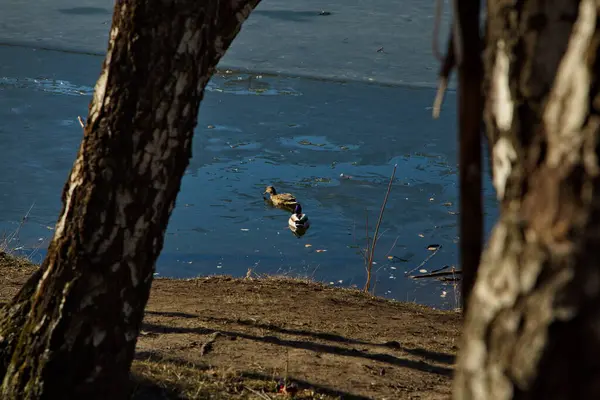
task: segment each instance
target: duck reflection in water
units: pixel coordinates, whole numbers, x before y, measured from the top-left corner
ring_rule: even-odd
[[[293,214],[290,217],[288,223],[290,230],[298,237],[303,236],[310,227],[310,222],[307,215],[302,212],[302,207],[299,202],[295,206]]]

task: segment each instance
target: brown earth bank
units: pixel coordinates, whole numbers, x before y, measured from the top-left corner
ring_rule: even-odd
[[[132,368],[132,399],[272,399],[290,397],[301,399],[448,399],[451,389],[451,378],[460,326],[460,316],[457,312],[436,310],[415,304],[391,301],[371,296],[355,290],[332,288],[314,282],[285,278],[269,277],[240,279],[223,276],[181,280],[160,278],[155,280],[137,346],[137,356]],[[0,304],[9,302],[36,266],[24,260],[0,253]]]

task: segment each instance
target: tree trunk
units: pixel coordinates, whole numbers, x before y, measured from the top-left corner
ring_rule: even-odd
[[[162,247],[164,234],[191,152],[191,140],[205,86],[219,61],[258,0],[226,0],[216,1],[175,0],[158,2],[134,0],[116,2],[107,55],[92,100],[80,150],[63,193],[63,208],[47,256],[38,272],[0,314],[0,363],[3,380],[0,398],[5,399],[117,399],[127,397],[128,374],[151,285],[156,260]]]
[[[455,54],[458,70],[459,89],[458,93],[459,135],[459,153],[460,203],[459,223],[460,231],[460,262],[462,274],[461,290],[463,312],[467,311],[469,297],[476,279],[482,249],[483,235],[482,195],[481,126],[482,105],[481,84],[482,67],[481,56],[481,42],[479,28],[480,0],[458,0],[456,9],[458,13],[453,31],[458,33],[459,54]]]
[[[486,47],[484,57],[485,120],[492,156],[494,184],[501,204],[501,215],[484,253],[466,315],[463,342],[457,364],[454,397],[458,399],[600,399],[600,256],[596,252],[600,245],[600,113],[599,2],[592,0],[521,1],[502,0],[488,3]]]

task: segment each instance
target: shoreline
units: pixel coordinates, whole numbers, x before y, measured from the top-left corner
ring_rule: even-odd
[[[432,92],[432,105],[437,88],[437,81],[433,80],[420,81],[416,80],[411,81],[386,78],[372,79],[362,76],[350,76],[340,77],[335,74],[320,74],[315,71],[310,72],[302,71],[287,71],[271,67],[261,67],[223,63],[219,63],[213,75],[224,77],[230,75],[258,75],[272,79],[294,80],[298,79],[307,81],[340,84],[360,85],[407,90],[426,90]],[[5,48],[47,52],[53,52],[86,57],[95,57],[104,59],[105,53],[90,51],[80,48],[41,45],[35,42],[22,42],[17,40],[8,42],[0,40],[0,51]],[[448,84],[446,95],[457,96],[457,90],[455,78],[451,78]]]
[[[297,399],[411,399],[447,399],[451,392],[452,371],[460,333],[461,315],[455,311],[443,311],[412,303],[406,303],[368,295],[355,289],[335,288],[307,280],[281,277],[235,278],[224,276],[212,276],[207,278],[184,279],[158,278],[154,280],[132,368],[133,399],[185,399],[208,398],[243,399],[278,398],[277,383],[286,377],[298,387]],[[8,302],[37,266],[28,261],[0,253],[0,305]]]

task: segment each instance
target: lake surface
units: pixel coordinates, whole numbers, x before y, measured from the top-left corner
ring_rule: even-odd
[[[457,263],[457,214],[458,202],[456,145],[455,92],[450,90],[440,120],[430,119],[437,63],[430,53],[432,6],[411,0],[402,6],[405,17],[389,14],[385,1],[363,2],[307,2],[295,9],[275,0],[264,2],[250,20],[221,65],[221,73],[211,80],[201,110],[190,162],[157,266],[159,275],[185,277],[222,273],[243,276],[250,267],[257,273],[279,273],[310,276],[337,286],[364,285],[364,263],[358,249],[364,247],[366,220],[372,233],[393,167],[398,167],[382,225],[375,261],[377,295],[445,307],[454,305],[452,288],[435,281],[414,281],[403,276],[430,255],[429,244],[443,246],[422,268],[428,270]],[[2,2],[0,33],[0,58],[9,62],[0,63],[0,230],[9,233],[19,228],[19,239],[12,244],[40,261],[59,213],[61,191],[83,135],[76,116],[85,116],[101,66],[112,2],[94,1],[79,3],[61,0],[35,10],[30,20],[23,15],[25,2]],[[296,238],[287,227],[288,213],[266,206],[261,195],[267,185],[296,194],[313,225],[304,237]],[[494,193],[487,175],[485,193],[488,229],[495,217]],[[318,16],[321,9],[333,12],[331,16]],[[331,41],[346,39],[346,48]],[[28,219],[20,228],[20,222],[31,207]],[[265,42],[265,35],[279,39]],[[364,28],[364,36],[355,32]]]
[[[435,1],[407,0],[400,1],[380,0],[305,0],[298,2],[283,0],[263,0],[250,17],[222,61],[220,66],[241,69],[249,69],[257,72],[338,79],[347,79],[429,86],[435,81],[439,63],[431,55]],[[106,49],[114,0],[1,0],[0,5],[0,43],[34,45],[39,48],[61,49],[103,55]],[[445,46],[450,17],[450,0],[441,0],[444,5],[441,16],[440,43]],[[319,15],[325,10],[330,15]]]

